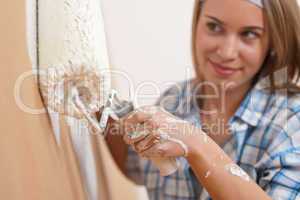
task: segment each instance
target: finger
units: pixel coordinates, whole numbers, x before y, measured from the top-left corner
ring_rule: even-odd
[[[137,127],[142,125],[146,120],[150,118],[150,116],[143,113],[136,112],[138,113],[134,114],[132,118],[123,118],[120,120],[120,124],[122,124],[122,128],[124,133],[129,133],[127,134],[131,135],[135,137],[139,137],[138,132],[136,132]],[[139,130],[140,132],[140,129]]]
[[[153,120],[149,120],[142,124],[137,124],[134,132],[128,134],[129,138],[133,141],[138,141],[146,135],[151,134],[158,135],[158,129],[159,125],[155,123],[151,121]]]
[[[144,123],[147,119],[151,118],[152,115],[149,113],[143,112],[142,110],[138,109],[134,111],[125,116],[124,119],[126,123]]]
[[[137,132],[133,132],[126,135],[125,134],[123,138],[126,143],[132,145],[139,142],[143,140],[150,135],[152,134],[146,130],[147,131]],[[136,136],[137,135],[139,136]]]
[[[160,127],[159,122],[160,121],[157,121],[152,118],[151,118],[147,120],[143,123],[143,128],[145,129],[152,130],[152,131],[156,130]]]
[[[172,157],[177,156],[175,157],[182,156],[183,156],[185,152],[184,151],[180,145],[171,141],[168,141],[163,143],[158,146],[158,151],[162,153],[161,154],[165,157]]]
[[[149,135],[149,136],[142,140],[138,142],[133,144],[138,153],[142,152],[150,148],[154,145],[158,143],[159,143],[159,137],[154,135]]]
[[[142,124],[136,124],[134,128],[135,129],[131,128],[127,133],[125,137],[124,138],[125,141],[130,144],[135,143],[144,139],[146,135],[151,134],[157,135],[157,131],[156,130],[158,129],[159,125],[155,122],[153,120],[149,119]]]
[[[159,145],[162,145],[158,143],[157,143],[146,150],[139,153],[140,156],[143,157],[149,158],[158,157],[164,157],[164,152],[160,150],[159,149]]]
[[[150,130],[145,129],[143,130],[138,130],[136,129],[135,131],[129,132],[125,134],[123,138],[126,143],[131,145],[132,144],[133,144],[142,140],[148,136],[150,134],[151,134]]]

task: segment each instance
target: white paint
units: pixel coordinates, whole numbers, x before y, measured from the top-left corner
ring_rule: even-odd
[[[237,165],[235,164],[229,164],[225,166],[225,170],[229,172],[232,175],[239,177],[244,180],[246,181],[250,181],[250,178],[248,174],[242,169]]]
[[[80,65],[87,65],[87,67],[94,67],[100,69],[109,67],[109,62],[106,47],[106,41],[102,19],[100,1],[96,0],[88,0],[84,1],[74,0],[44,0],[39,2],[39,34],[40,40],[39,44],[40,54],[40,66],[45,67],[61,65],[68,66],[73,64]]]
[[[26,13],[27,31],[27,41],[28,51],[29,57],[34,69],[36,69],[37,63],[37,58],[36,43],[37,37],[36,30],[37,32],[36,21],[36,0],[26,0]]]
[[[85,88],[82,94],[82,99],[89,99],[89,95],[100,104],[104,104],[110,90],[110,73],[100,73],[100,76],[95,78],[95,80],[89,78],[88,73],[92,73],[96,71],[105,70],[109,67],[109,63],[106,46],[106,41],[102,19],[101,5],[99,0],[39,0],[39,25],[38,29],[39,33],[39,65],[40,69],[48,69],[53,67],[56,74],[47,81],[51,85],[59,85],[58,82],[67,77],[71,79],[74,85],[77,89],[84,84]],[[72,128],[70,133],[77,157],[79,161],[81,173],[84,181],[89,199],[93,200],[99,199],[99,188],[103,187],[96,170],[96,166],[95,157],[100,156],[95,154],[91,145],[89,130],[84,122],[78,119],[68,118],[68,123]],[[57,103],[50,107],[61,113],[59,107],[64,107],[63,102],[69,97],[69,92],[63,88],[53,95],[53,90],[48,93],[47,89],[43,89],[43,95],[52,95],[55,97],[61,97],[64,101],[57,101]],[[102,86],[98,87],[92,84],[96,82]],[[87,73],[81,73],[83,68],[87,70]],[[67,106],[74,108],[69,101]],[[74,115],[70,113],[63,113],[72,116]],[[88,109],[94,106],[88,107],[85,101],[85,103]],[[89,79],[86,82],[85,78]],[[98,98],[101,96],[105,98]],[[94,81],[93,83],[88,81]]]
[[[204,138],[203,139],[206,144],[208,142],[208,138],[207,134],[203,132],[203,136]]]
[[[210,176],[211,172],[209,171],[207,171],[205,175],[205,178],[208,178]]]

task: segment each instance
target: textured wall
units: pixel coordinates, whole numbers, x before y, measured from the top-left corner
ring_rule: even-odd
[[[102,20],[101,9],[99,0],[38,0],[38,29],[39,69],[47,69],[50,67],[54,67],[68,74],[76,72],[69,77],[75,79],[75,75],[80,72],[80,67],[91,70],[99,71],[109,67],[104,30]],[[104,173],[100,168],[102,167],[101,156],[95,148],[99,149],[100,142],[94,141],[99,138],[92,138],[91,133],[83,120],[78,120],[71,117],[66,117],[53,113],[52,115],[52,122],[56,128],[59,123],[59,119],[63,118],[70,127],[70,136],[79,165],[81,173],[87,192],[89,199],[109,198],[109,192],[105,184]],[[92,91],[90,93],[83,93],[83,95],[88,95],[97,96],[106,97],[110,88],[110,75],[107,73],[101,75],[101,82],[103,90],[98,90],[91,85],[85,89]],[[80,85],[88,82],[85,77],[81,77],[79,81]],[[100,104],[104,105],[106,98],[99,98]],[[61,139],[61,133],[57,131],[56,134],[59,142]],[[65,91],[59,91],[56,95],[65,95]],[[70,113],[64,113],[68,116]],[[43,93],[47,92],[42,90]]]
[[[105,33],[103,29],[101,7],[100,1],[94,0],[81,1],[71,0],[58,1],[48,0],[39,0],[38,6],[39,8],[39,25],[37,29],[36,9],[37,5],[36,0],[27,0],[27,34],[28,47],[33,65],[35,69],[37,65],[37,56],[39,55],[39,63],[40,68],[55,67],[59,66],[61,67],[82,64],[86,66],[102,69],[109,67],[109,63],[106,48]],[[82,123],[76,119],[70,117],[65,120],[70,126],[70,132],[72,144],[79,164],[81,173],[89,199],[119,199],[120,196],[132,199],[146,199],[145,194],[141,196],[132,183],[125,179],[113,162],[104,143],[104,141],[96,137],[92,137],[84,123]],[[60,145],[64,145],[61,134],[60,119],[65,119],[59,114],[54,112],[50,115],[56,139]],[[37,52],[37,31],[38,29],[38,44],[39,54]],[[110,77],[102,77],[108,82]],[[110,88],[108,83],[106,89]],[[108,196],[107,192],[111,192]]]

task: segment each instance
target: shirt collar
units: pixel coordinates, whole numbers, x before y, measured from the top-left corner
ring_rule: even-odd
[[[251,90],[248,93],[242,103],[235,114],[235,116],[241,119],[252,126],[257,126],[263,117],[265,112],[268,108],[271,103],[275,103],[276,98],[283,98],[286,100],[288,89],[277,90],[273,92],[270,89],[271,85],[270,76],[263,77],[261,73],[258,80]],[[288,78],[288,72],[286,66],[274,72],[274,77],[275,85],[281,85],[287,82]]]
[[[268,100],[270,97],[270,95],[268,95],[269,92],[265,90],[261,90],[254,87],[248,93],[244,99],[234,115],[234,117],[236,117],[242,120],[246,123],[252,126],[257,126],[259,123],[267,106]]]

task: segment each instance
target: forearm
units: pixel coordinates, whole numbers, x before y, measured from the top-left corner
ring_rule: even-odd
[[[201,184],[208,192],[212,198],[217,200],[220,199],[225,200],[240,199],[247,200],[258,199],[262,200],[266,199],[270,200],[271,198],[253,181],[244,177],[238,176],[230,172],[230,166],[234,165],[234,163],[218,145],[212,140],[208,137],[206,142],[203,141],[205,136],[201,135],[193,136],[193,140],[190,140],[189,145],[191,149],[190,153],[187,159],[196,176],[198,180]]]

